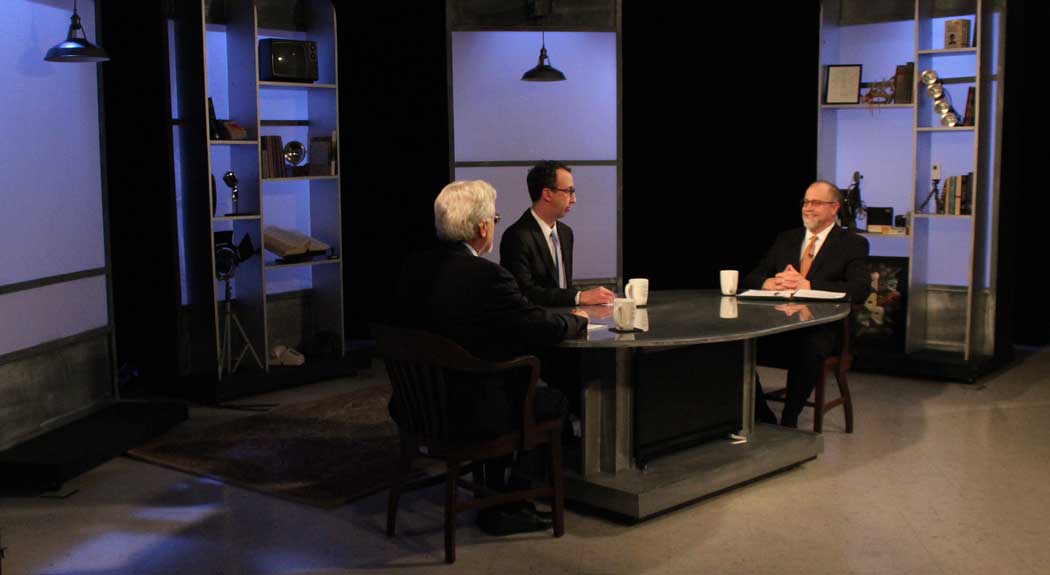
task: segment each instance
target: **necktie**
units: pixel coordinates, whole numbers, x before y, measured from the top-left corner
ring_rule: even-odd
[[[811,238],[806,247],[801,260],[800,272],[803,277],[806,277],[815,256],[814,252],[816,240],[819,238],[815,235],[811,237]]]
[[[550,236],[554,247],[555,257],[554,256],[555,272],[559,288],[565,288],[564,279],[561,270],[562,267],[560,243],[555,229],[552,229]]]

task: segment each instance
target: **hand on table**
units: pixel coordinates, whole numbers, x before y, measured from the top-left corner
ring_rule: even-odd
[[[579,297],[579,305],[590,305],[607,304],[612,303],[615,296],[613,292],[603,287],[597,287],[592,289],[580,292]]]
[[[613,310],[611,306],[598,305],[593,306],[581,307],[574,308],[573,313],[577,315],[581,315],[587,317],[591,320],[598,320],[611,317]]]
[[[811,285],[809,281],[796,270],[790,263],[782,272],[778,273],[772,278],[768,278],[763,285],[763,289],[770,290],[787,290],[810,289]]]

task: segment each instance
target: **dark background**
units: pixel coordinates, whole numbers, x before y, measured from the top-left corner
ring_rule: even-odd
[[[623,120],[623,275],[649,277],[660,289],[716,287],[719,268],[749,269],[780,230],[799,225],[798,200],[815,174],[819,2],[809,0],[763,6],[760,18],[749,3],[726,6],[624,2],[622,44]],[[385,3],[338,1],[341,141],[345,143],[342,177],[347,337],[366,338],[368,322],[393,305],[391,288],[404,255],[433,241],[432,200],[449,179],[448,116],[444,4],[440,2]],[[113,58],[101,67],[107,184],[118,364],[137,366],[146,377],[176,374],[178,261],[170,144],[165,3],[99,1],[98,40]],[[1020,107],[1041,118],[1041,101],[1024,82],[1027,54],[1042,54],[1024,37],[1028,22],[1047,22],[1047,4],[1026,18],[1023,1],[1011,0],[1008,13],[1006,104],[1003,128],[999,273],[999,303],[1004,319],[999,340],[1028,344],[1050,343],[1050,315],[1039,283],[1047,193],[1035,184],[1034,166],[1048,157],[1046,144],[1021,127]]]

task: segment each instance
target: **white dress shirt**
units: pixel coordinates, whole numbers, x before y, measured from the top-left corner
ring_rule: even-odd
[[[563,259],[559,260],[560,256],[557,251],[551,238],[551,233],[554,229],[546,223],[543,219],[538,216],[534,210],[530,208],[530,212],[540,227],[547,244],[553,260],[556,264],[559,262],[558,268],[560,277],[558,278],[559,286],[563,284],[567,286],[567,281],[565,268]],[[579,290],[575,295],[575,303],[579,304]],[[562,240],[559,235],[559,242]]]

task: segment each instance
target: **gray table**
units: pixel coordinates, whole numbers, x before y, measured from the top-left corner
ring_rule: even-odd
[[[716,291],[654,291],[635,322],[643,331],[614,334],[609,308],[584,308],[596,317],[586,337],[563,341],[562,347],[580,349],[583,436],[577,461],[570,462],[566,488],[570,498],[639,519],[813,458],[824,449],[821,437],[814,433],[754,423],[753,398],[757,338],[768,335],[840,320],[849,314],[849,302],[793,302],[724,298]],[[641,449],[635,427],[646,420],[647,411],[667,410],[681,414],[690,405],[672,405],[679,390],[694,401],[699,393],[724,394],[734,392],[735,435],[747,438],[746,442],[730,439],[730,434],[695,445],[663,446],[664,453],[640,458]],[[659,386],[663,395],[636,406],[636,398]],[[660,427],[661,422],[650,419],[649,427]]]

